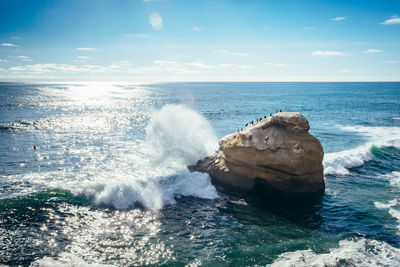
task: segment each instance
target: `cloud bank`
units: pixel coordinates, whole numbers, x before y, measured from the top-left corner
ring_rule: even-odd
[[[342,56],[346,56],[349,54],[339,51],[324,51],[319,50],[312,52],[312,56],[319,57],[331,57]]]

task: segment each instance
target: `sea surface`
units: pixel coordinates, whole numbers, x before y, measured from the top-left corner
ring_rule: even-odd
[[[0,266],[134,266],[138,265],[195,266],[399,266],[400,260],[400,83],[187,83],[144,85],[108,83],[56,84],[0,83]],[[214,187],[207,174],[188,172],[186,166],[211,153],[218,147],[218,139],[243,127],[247,122],[280,110],[300,112],[309,119],[312,134],[319,138],[325,150],[324,160],[326,191],[320,200],[310,203],[273,200]]]

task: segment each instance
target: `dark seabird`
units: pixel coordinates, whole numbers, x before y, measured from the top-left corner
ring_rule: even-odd
[[[272,113],[270,113],[270,116],[272,116]]]
[[[243,128],[241,128],[241,131],[243,131]]]
[[[35,150],[38,148],[34,145],[33,148]]]
[[[264,120],[266,117],[267,116],[264,116]]]
[[[279,111],[282,112],[282,110]]]
[[[245,127],[249,126],[248,125],[248,123],[246,123]]]
[[[262,120],[262,116],[259,120],[260,122]]]

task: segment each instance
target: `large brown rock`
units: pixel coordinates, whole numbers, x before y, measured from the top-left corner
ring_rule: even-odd
[[[198,162],[196,166],[191,166],[190,170],[206,172],[212,177],[214,182],[225,185],[246,189],[253,189],[259,185],[263,184],[277,191],[290,194],[311,194],[324,192],[325,187],[324,183],[322,162],[324,153],[321,144],[318,139],[308,133],[309,124],[306,118],[299,113],[289,112],[281,112],[247,127],[242,131],[226,136],[219,141],[220,149],[213,155]]]

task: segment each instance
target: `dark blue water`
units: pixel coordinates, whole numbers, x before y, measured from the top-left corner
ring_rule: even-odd
[[[105,264],[120,266],[140,265],[207,266],[248,266],[272,264],[278,266],[396,266],[400,261],[400,124],[400,83],[187,83],[154,85],[104,84],[24,84],[2,83],[0,87],[0,264],[30,266]],[[300,112],[309,119],[312,134],[319,138],[325,150],[324,160],[326,191],[322,199],[311,202],[277,202],[272,199],[225,191],[214,187],[206,174],[189,173],[185,166],[210,153],[216,148],[218,139],[243,127],[246,123],[279,110]]]

